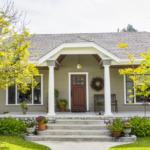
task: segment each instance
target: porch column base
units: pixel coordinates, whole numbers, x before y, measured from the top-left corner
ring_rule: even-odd
[[[105,112],[104,115],[105,116],[112,116],[114,115],[110,112],[111,113],[107,112],[109,113]]]
[[[47,113],[48,116],[52,116],[56,115],[56,113]]]

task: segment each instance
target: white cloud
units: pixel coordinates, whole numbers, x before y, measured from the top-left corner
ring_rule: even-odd
[[[150,4],[150,0],[14,0],[15,6],[18,10],[27,12],[26,22],[27,21],[31,20],[31,22],[28,26],[31,32],[40,33],[64,33],[87,32],[116,32],[118,27],[121,29],[129,24],[129,23],[133,25],[137,30],[142,31],[150,31],[150,10],[149,8]],[[0,0],[0,5],[2,5],[8,1],[6,0]]]

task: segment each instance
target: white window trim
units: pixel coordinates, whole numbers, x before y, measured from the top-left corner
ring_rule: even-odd
[[[71,75],[76,74],[81,74],[82,76],[82,74],[86,75],[86,108],[88,112],[89,110],[89,92],[88,79],[88,74],[90,73],[86,72],[70,72],[68,73],[69,79],[68,77],[69,81],[68,84],[69,82],[69,86],[68,90],[69,88],[68,94],[69,92],[69,108],[71,111],[71,93],[70,95],[71,91],[70,93],[71,89]]]
[[[29,105],[43,105],[43,74],[39,74],[40,77],[41,75],[41,104],[33,104],[33,90],[34,90],[32,87],[32,104],[26,104]],[[6,105],[11,106],[16,106],[21,104],[17,104],[17,85],[15,85],[15,89],[16,87],[15,92],[15,104],[8,104],[8,88],[6,88]]]
[[[135,96],[133,100],[134,100],[134,103],[127,103],[126,100],[126,91],[127,93],[126,88],[126,76],[125,74],[123,79],[124,81],[124,104],[127,105],[141,105],[143,103],[141,102],[142,103],[137,103],[136,101],[135,88],[134,90],[134,94]],[[150,104],[149,102],[148,104]]]

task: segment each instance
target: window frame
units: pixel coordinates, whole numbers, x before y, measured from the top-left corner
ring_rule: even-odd
[[[124,81],[124,104],[131,105],[141,105],[142,103],[143,102],[137,103],[136,99],[135,90],[134,88],[133,90],[134,94],[134,98],[133,99],[134,103],[127,103],[127,90],[126,83],[127,85],[126,81],[127,83],[126,78],[127,75],[124,75],[124,79],[123,77]],[[148,104],[150,104],[149,102]]]
[[[34,104],[33,97],[34,99],[34,91],[33,93],[34,88],[32,88],[32,104],[26,104],[28,105],[32,105],[30,106],[35,105],[43,105],[43,74],[39,74],[40,77],[41,75],[41,104]],[[15,104],[8,104],[8,88],[6,88],[6,105],[11,106],[15,106],[20,105],[17,101],[17,89],[18,91],[17,86],[15,83]]]

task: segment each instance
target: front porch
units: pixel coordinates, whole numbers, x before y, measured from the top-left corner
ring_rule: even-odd
[[[70,118],[83,119],[89,118],[92,119],[90,118],[97,119],[95,118],[99,119],[103,119],[108,117],[111,118],[117,118],[115,117],[125,118],[137,116],[141,117],[145,117],[144,111],[119,111],[118,113],[114,112],[112,112],[113,116],[111,115],[106,117],[104,114],[100,115],[96,115],[95,112],[62,112],[64,113],[60,112],[56,112],[56,114],[54,115],[49,115],[45,112],[27,112],[27,114],[25,115],[21,112],[10,112],[6,114],[0,114],[0,118],[7,117],[12,116],[10,117],[19,118],[17,117],[24,118],[32,118],[40,116],[44,116],[52,118],[61,119],[61,118],[63,119],[67,118],[66,119]],[[147,111],[146,113],[146,117],[150,117],[150,111]]]

